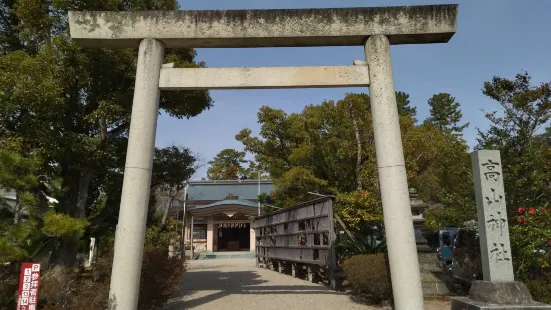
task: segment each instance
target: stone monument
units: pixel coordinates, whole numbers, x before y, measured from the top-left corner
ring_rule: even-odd
[[[502,165],[499,150],[482,150],[471,153],[478,219],[483,277],[483,281],[474,281],[469,292],[469,297],[457,298],[452,299],[451,310],[500,309],[506,310],[527,309],[551,309],[551,305],[534,302],[525,284],[514,280],[505,197],[503,181]]]

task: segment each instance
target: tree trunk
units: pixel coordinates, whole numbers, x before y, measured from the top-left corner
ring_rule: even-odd
[[[169,212],[170,208],[171,208],[174,197],[173,195],[172,197],[172,189],[170,189],[169,192],[169,200],[165,207],[165,208],[162,220],[162,224],[163,226],[166,222]]]
[[[361,190],[362,188],[361,176],[360,175],[361,171],[362,155],[361,157],[362,151],[361,141],[358,124],[352,109],[352,103],[348,101],[348,108],[350,116],[352,120],[355,134],[357,150],[356,171],[357,190]]]
[[[93,171],[83,171],[78,177],[78,184],[76,201],[74,200],[69,200],[69,208],[67,213],[73,217],[84,219],[86,216],[86,204],[88,199],[89,189],[89,185],[94,175]],[[76,237],[63,237],[60,241],[60,246],[54,260],[57,265],[62,265],[68,267],[74,267],[76,262],[76,258],[78,250],[79,241],[80,239]],[[74,207],[70,207],[74,203]],[[75,190],[74,186],[72,190]]]
[[[74,267],[76,263],[76,258],[78,250],[79,238],[75,237],[62,237],[60,240],[60,247],[58,252],[54,256],[54,260],[55,264],[67,267]]]
[[[88,198],[89,189],[89,185],[94,175],[92,171],[84,171],[81,175],[79,181],[78,193],[76,205],[73,216],[76,218],[85,218],[86,214],[86,205]]]
[[[16,203],[14,209],[14,225],[17,225],[19,222],[19,199],[16,199]]]

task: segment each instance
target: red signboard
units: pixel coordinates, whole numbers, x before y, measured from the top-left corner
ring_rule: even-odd
[[[23,263],[21,267],[20,280],[19,285],[17,305],[17,310],[36,310],[38,302],[38,293],[40,274],[40,263]]]

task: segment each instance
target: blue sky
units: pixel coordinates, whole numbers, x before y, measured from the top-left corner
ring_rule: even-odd
[[[411,104],[417,107],[419,120],[423,120],[429,113],[427,101],[434,93],[445,92],[452,94],[461,104],[465,122],[472,124],[464,131],[465,138],[471,147],[476,144],[476,127],[486,128],[487,122],[481,110],[498,110],[498,104],[482,95],[481,91],[484,81],[490,80],[494,75],[511,78],[523,69],[533,76],[533,82],[538,83],[551,80],[551,43],[549,39],[551,0],[513,1],[506,0],[494,1],[466,0],[446,3],[459,3],[457,34],[446,44],[392,46],[393,69],[396,89],[410,94]],[[369,92],[362,88],[336,88],[331,89],[251,90],[234,90],[210,91],[215,106],[195,118],[180,120],[161,114],[158,124],[156,145],[162,147],[174,144],[188,147],[208,161],[224,148],[242,149],[242,145],[233,138],[242,128],[250,128],[258,134],[257,113],[262,104],[288,112],[299,112],[308,104],[319,104],[325,99],[341,100],[346,92]],[[353,60],[365,58],[362,47],[319,47],[313,48],[210,49],[199,49],[197,60],[203,60],[211,67],[351,65]],[[373,0],[187,0],[179,2],[183,10],[301,8],[384,6],[438,4],[445,2],[425,0],[397,0],[393,1]],[[196,178],[206,177],[206,166],[197,173]]]

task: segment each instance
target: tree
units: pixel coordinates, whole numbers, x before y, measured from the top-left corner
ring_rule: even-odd
[[[161,149],[156,147],[153,165],[152,181],[151,188],[167,193],[168,198],[161,222],[164,226],[173,201],[180,191],[184,189],[188,182],[195,173],[199,167],[197,163],[198,161],[189,149],[183,147],[172,146]]]
[[[377,196],[369,192],[361,190],[357,190],[353,192],[341,194],[339,194],[336,199],[335,210],[348,227],[356,231],[371,232],[374,226],[381,226],[383,223],[383,214],[380,202],[377,198]]]
[[[544,130],[551,118],[551,82],[532,86],[530,74],[523,72],[511,79],[495,77],[490,81],[484,83],[483,93],[498,102],[503,109],[503,113],[493,112],[486,113],[486,117],[490,122],[490,126],[486,131],[478,130],[478,142],[477,149],[496,149],[501,151],[502,166],[510,229],[513,260],[517,279],[532,281],[535,272],[548,264],[539,254],[538,250],[551,239],[551,216],[549,208],[551,204],[551,182],[549,178],[551,174],[551,147],[546,143]]]
[[[31,209],[36,206],[37,202],[36,191],[38,184],[36,173],[37,172],[38,160],[24,158],[5,150],[0,150],[0,189],[13,192],[15,196],[15,201],[11,204],[7,202],[4,198],[0,196],[0,206],[4,212],[11,213],[13,220],[13,224],[18,224],[23,214],[29,215],[33,210]]]
[[[502,117],[496,112],[486,113],[486,117],[490,122],[490,127],[487,131],[478,130],[478,144],[477,149],[498,149],[501,153],[508,206],[516,209],[523,208],[527,210],[534,205],[543,205],[548,202],[546,195],[546,187],[550,185],[547,172],[550,167],[549,146],[545,144],[543,137],[545,126],[551,118],[551,83],[543,83],[538,86],[531,86],[531,77],[525,72],[517,75],[514,80],[498,77],[494,77],[491,82],[484,82],[483,94],[499,102],[504,111]]]
[[[0,222],[0,263],[17,263],[27,259],[31,259],[55,249],[61,239],[68,236],[81,237],[87,224],[84,220],[71,218],[52,209],[44,213],[44,207],[50,207],[55,208],[55,204],[48,204],[47,200],[52,198],[45,194],[56,190],[55,184],[48,184],[43,181],[39,183],[39,179],[43,179],[43,175],[37,176],[40,160],[36,158],[25,158],[5,150],[0,150],[0,189],[12,191],[16,200],[12,204],[0,195],[0,212],[2,216]]]
[[[545,131],[545,133],[540,137],[543,139],[543,143],[544,143],[551,146],[551,126],[549,126]]]
[[[399,115],[402,116],[410,116],[414,121],[415,123],[416,119],[417,109],[416,107],[411,107],[410,105],[409,94],[408,94],[404,92],[396,92],[396,98],[398,109]]]
[[[10,51],[18,50],[23,48],[19,39],[18,35],[17,26],[19,22],[17,16],[11,13],[15,6],[16,2],[15,0],[0,0],[0,56]]]
[[[290,207],[296,204],[312,199],[312,195],[308,192],[322,193],[327,191],[327,181],[318,178],[313,175],[312,172],[307,169],[299,167],[293,167],[280,178],[276,179],[274,182],[276,189],[273,200],[275,206],[282,208]]]
[[[301,113],[288,114],[281,110],[263,107],[258,114],[258,121],[261,125],[259,137],[253,137],[251,129],[243,129],[235,138],[244,144],[245,150],[255,155],[255,159],[272,177],[276,186],[272,199],[276,206],[289,206],[295,203],[313,198],[308,192],[315,191],[323,194],[344,195],[356,192],[361,187],[362,191],[355,193],[357,199],[348,199],[349,207],[342,206],[342,210],[354,210],[352,202],[370,196],[369,201],[380,205],[376,156],[369,99],[367,94],[347,94],[341,101],[325,101],[318,105],[307,105]],[[431,202],[445,203],[452,206],[470,204],[462,197],[472,195],[472,187],[469,182],[470,161],[467,153],[468,148],[465,141],[430,124],[415,125],[414,107],[400,117],[409,184],[418,189],[421,197]],[[356,225],[356,221],[360,220],[360,215],[352,212],[347,216],[343,215],[351,226],[362,227],[367,225]],[[373,211],[372,207],[364,206],[367,213]],[[402,98],[407,102],[407,94],[401,93]],[[364,213],[361,218],[368,218]]]
[[[347,101],[349,114],[352,121],[355,136],[357,152],[356,167],[356,174],[357,190],[361,190],[362,188],[361,176],[362,154],[362,144],[358,122],[355,115],[354,108],[354,103],[352,98],[357,98],[349,95],[344,98],[350,98]]]
[[[246,153],[238,151],[234,149],[224,149],[217,154],[212,160],[207,163],[211,166],[207,170],[207,177],[211,180],[234,180],[245,179],[248,177],[247,173],[247,169],[242,166],[249,161],[245,159]]]
[[[0,146],[26,156],[38,156],[43,160],[41,169],[46,176],[62,178],[64,192],[59,198],[59,211],[72,217],[84,219],[94,211],[92,207],[100,198],[99,193],[113,192],[115,197],[117,189],[106,190],[105,184],[118,185],[119,172],[123,168],[132,103],[137,50],[133,49],[81,49],[69,39],[66,10],[172,10],[178,8],[175,0],[145,0],[53,1],[19,0],[16,6],[13,1],[3,0],[1,8],[0,45]],[[161,93],[160,108],[166,113],[176,118],[193,117],[213,105],[207,91],[173,91]],[[166,49],[165,62],[174,62],[176,67],[202,67],[204,63],[194,63],[195,51],[190,49]],[[77,238],[64,238],[60,250],[59,263],[72,266],[75,260],[78,242]],[[116,202],[115,198],[106,203]],[[115,209],[119,206],[108,206]]]
[[[440,93],[432,96],[428,101],[430,108],[430,116],[426,121],[436,126],[443,131],[445,130],[459,135],[469,124],[469,122],[459,126],[463,115],[460,109],[460,105],[449,93]]]

